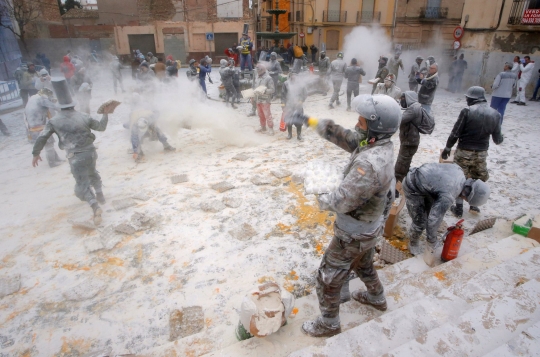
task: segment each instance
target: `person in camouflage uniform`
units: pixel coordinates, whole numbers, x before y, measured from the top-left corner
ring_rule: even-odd
[[[97,154],[94,144],[95,136],[91,131],[104,131],[108,123],[108,115],[115,110],[106,105],[100,121],[92,118],[88,115],[74,110],[76,104],[72,99],[66,79],[52,81],[58,102],[60,111],[48,121],[34,145],[32,153],[33,157],[32,164],[35,168],[41,160],[40,153],[54,132],[59,140],[59,147],[67,152],[72,174],[76,180],[75,194],[80,200],[88,202],[93,210],[94,216],[93,220],[96,225],[100,225],[102,211],[98,203],[105,203],[105,198],[103,194],[101,177],[96,169]]]
[[[332,96],[330,100],[329,107],[330,109],[334,108],[333,104],[335,100],[337,105],[340,105],[339,97],[339,93],[344,77],[345,72],[347,68],[347,64],[343,59],[343,53],[339,52],[337,55],[337,59],[331,62],[328,73],[332,81],[333,87],[333,92]]]
[[[323,51],[320,53],[320,57],[318,65],[319,73],[319,86],[322,91],[324,96],[326,96],[328,89],[327,78],[328,70],[330,65],[330,61],[328,57],[326,57],[326,53],[327,52]]]
[[[400,67],[402,71],[404,71],[404,67],[402,59],[400,59],[400,56],[401,52],[396,52],[394,56],[394,57],[389,60],[388,65],[389,74],[394,74],[395,76],[396,81],[397,81],[399,73],[399,69]]]
[[[442,158],[445,159],[450,155],[451,149],[457,141],[458,145],[454,157],[454,162],[461,167],[467,178],[479,179],[485,182],[489,179],[486,160],[489,147],[489,140],[491,136],[496,145],[503,143],[503,137],[501,133],[501,123],[500,114],[494,109],[489,106],[485,98],[485,92],[484,88],[478,86],[474,86],[469,88],[465,96],[469,107],[462,110],[447,141],[446,146],[442,154]],[[461,217],[463,212],[463,203],[456,201],[456,205],[451,208],[452,211],[456,216]],[[469,210],[476,213],[480,211],[478,207],[471,205]]]
[[[226,91],[225,102],[227,106],[230,98],[231,102],[231,106],[234,110],[237,108],[234,103],[236,99],[237,95],[236,89],[233,83],[233,77],[235,73],[234,65],[231,66],[230,62],[224,59],[220,60],[220,71],[219,71],[221,78],[222,83]]]
[[[424,67],[422,67],[423,57],[419,56],[417,56],[415,60],[415,63],[411,66],[411,70],[408,77],[409,81],[409,89],[412,91],[417,92],[418,90],[418,84],[419,86],[417,79],[419,77],[420,73],[428,70]]]
[[[393,165],[393,145],[390,138],[397,131],[401,117],[401,111],[398,104],[387,96],[360,95],[353,100],[353,106],[360,116],[354,130],[348,130],[336,124],[331,120],[318,121],[312,117],[306,120],[310,126],[316,126],[317,134],[352,154],[344,171],[344,180],[334,192],[318,195],[320,209],[333,211],[338,214],[334,225],[334,236],[323,257],[317,275],[317,295],[322,316],[312,321],[305,322],[302,327],[303,332],[315,337],[331,336],[340,333],[339,305],[343,302],[348,301],[351,297],[362,304],[367,304],[384,311],[387,307],[382,284],[373,265],[373,257],[375,250],[376,238],[381,234],[394,198],[395,183]],[[355,272],[367,287],[367,291],[359,290],[349,293],[348,278],[351,271]]]
[[[365,76],[366,72],[362,68],[357,65],[358,63],[355,57],[351,61],[351,65],[347,67],[344,75],[347,80],[347,89],[346,93],[347,97],[347,111],[351,111],[351,96],[352,94],[354,99],[354,97],[358,96],[359,92],[359,86],[360,76]]]
[[[270,62],[268,68],[268,72],[273,81],[275,90],[273,97],[275,97],[278,93],[278,82],[280,74],[282,74],[282,69],[279,61],[277,61],[277,53],[273,51],[270,55]]]
[[[375,79],[377,79],[380,81],[376,81],[373,85],[372,91],[372,95],[374,94],[377,87],[377,84],[382,81],[388,76],[389,72],[389,71],[386,65],[387,65],[388,59],[387,57],[381,56],[378,61],[379,65],[378,66],[378,70],[376,74]]]

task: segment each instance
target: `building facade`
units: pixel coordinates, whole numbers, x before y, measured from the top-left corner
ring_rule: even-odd
[[[29,46],[32,52],[45,52],[50,55],[52,60],[60,60],[66,49],[97,50],[107,50],[118,55],[129,56],[135,49],[160,55],[172,55],[184,63],[191,58],[199,59],[207,55],[216,59],[225,58],[224,51],[238,41],[242,34],[245,23],[250,25],[249,34],[255,39],[255,13],[250,6],[251,0],[106,0],[88,1],[84,9],[73,9],[60,17],[57,0],[42,0],[49,12],[54,13],[54,20],[43,21],[37,24]]]
[[[309,46],[313,44],[320,49],[325,48],[328,54],[332,56],[342,49],[345,37],[357,26],[380,26],[391,36],[395,14],[395,0],[361,0],[357,1],[335,0],[313,0],[311,1],[290,1],[290,31],[304,34],[304,37],[296,36],[291,40],[295,44]]]
[[[540,66],[540,0],[465,0],[461,21],[461,25],[464,29],[463,36],[460,41],[462,46],[459,51],[465,54],[469,64],[469,72],[463,81],[469,85],[481,85],[489,91],[494,78],[503,68],[505,62],[511,62],[516,55],[522,57],[528,54],[536,64],[533,77],[527,88],[527,98],[532,92],[537,79]]]

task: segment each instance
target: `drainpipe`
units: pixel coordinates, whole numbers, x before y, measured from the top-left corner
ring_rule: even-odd
[[[396,25],[397,9],[397,0],[394,0],[394,12],[393,17],[392,34],[392,41],[394,38],[395,29]]]
[[[497,25],[495,27],[485,28],[473,28],[473,29],[465,27],[468,21],[469,20],[466,20],[463,28],[468,30],[469,31],[480,31],[493,30],[497,30],[499,27],[501,22],[502,16],[504,9],[505,4],[505,0],[503,0],[499,15],[499,17]]]

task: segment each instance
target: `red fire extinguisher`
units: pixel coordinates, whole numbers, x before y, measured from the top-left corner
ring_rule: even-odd
[[[441,259],[446,262],[455,259],[458,255],[461,244],[463,239],[464,231],[462,228],[462,224],[465,219],[461,219],[453,226],[447,228],[447,232],[445,236],[443,250],[442,249]]]

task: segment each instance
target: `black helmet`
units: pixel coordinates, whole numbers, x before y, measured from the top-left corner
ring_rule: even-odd
[[[369,131],[371,137],[383,134],[393,135],[398,129],[401,121],[401,109],[397,102],[390,96],[379,94],[375,95],[363,94],[354,98],[352,105],[359,114],[366,119]]]

